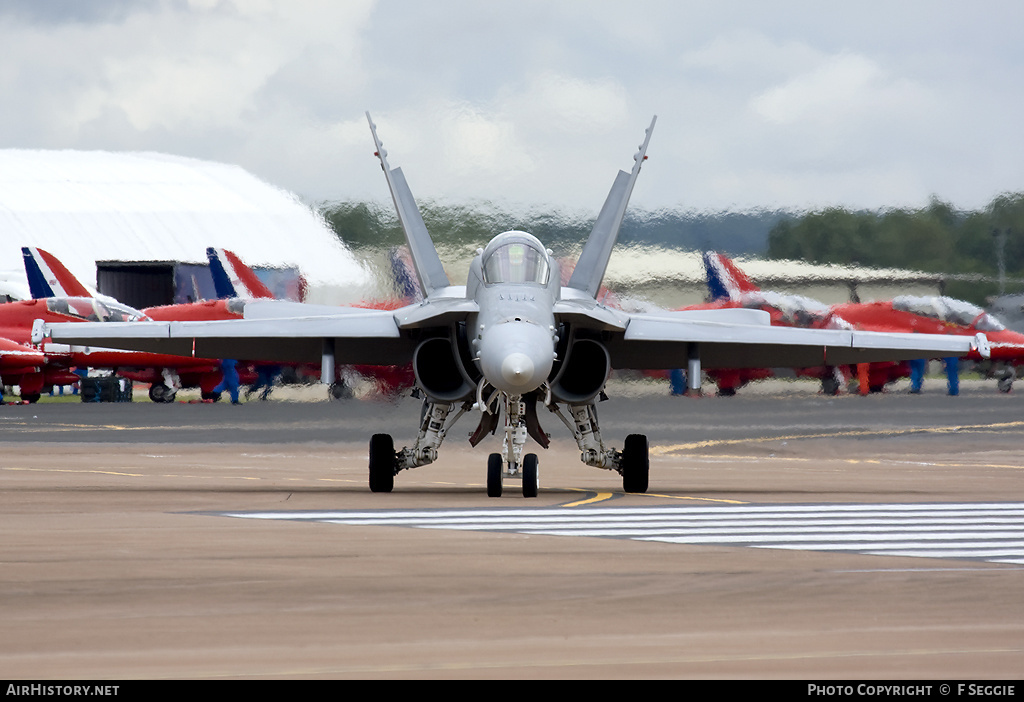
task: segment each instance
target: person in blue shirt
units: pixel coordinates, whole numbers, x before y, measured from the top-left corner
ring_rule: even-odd
[[[212,391],[216,393],[221,393],[226,390],[230,393],[231,403],[236,405],[240,404],[239,397],[239,376],[237,370],[237,361],[232,359],[223,359],[221,362],[221,367],[223,378],[221,382]]]

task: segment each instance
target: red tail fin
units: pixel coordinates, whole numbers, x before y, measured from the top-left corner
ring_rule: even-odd
[[[710,294],[713,300],[727,299],[737,302],[744,293],[754,292],[759,290],[745,273],[736,266],[730,258],[716,252],[706,252],[703,256],[707,275],[707,282]]]
[[[237,297],[245,299],[274,299],[274,295],[249,267],[244,264],[233,252],[225,249],[209,247],[207,253],[218,297]]]
[[[77,279],[55,256],[41,249],[33,247],[22,247],[24,263],[32,297],[36,299],[55,297],[92,297],[92,295]]]

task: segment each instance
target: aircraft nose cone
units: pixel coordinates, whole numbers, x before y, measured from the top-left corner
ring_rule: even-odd
[[[553,343],[550,333],[539,325],[525,322],[499,323],[486,331],[479,347],[480,369],[490,384],[497,389],[512,394],[524,394],[536,389],[545,381],[551,370],[553,355]]]
[[[532,384],[535,367],[531,358],[527,355],[523,353],[511,353],[504,358],[501,368],[501,374],[504,379],[509,385],[517,387],[523,387],[527,389],[532,389],[532,387],[527,388],[525,387]]]

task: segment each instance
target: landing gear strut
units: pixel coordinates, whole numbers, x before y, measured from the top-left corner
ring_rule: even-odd
[[[536,454],[522,454],[528,434],[542,435],[538,425],[532,428],[528,426],[528,422],[532,425],[535,418],[535,409],[531,411],[523,397],[502,395],[502,405],[504,410],[505,422],[505,434],[502,453],[490,454],[487,467],[487,494],[491,497],[501,497],[504,478],[518,479],[522,480],[522,492],[524,497],[529,498],[537,497],[539,493],[539,460]],[[496,421],[483,420],[481,424],[489,426]],[[484,413],[489,413],[491,409],[486,409]]]
[[[398,472],[432,463],[437,457],[437,451],[449,429],[470,406],[465,405],[450,422],[446,422],[449,414],[456,405],[425,400],[419,434],[414,447],[406,447],[399,451],[395,452],[393,438],[387,434],[376,434],[371,438],[369,452],[369,484],[372,492],[392,492],[394,484],[394,477]]]
[[[501,395],[495,392],[486,403],[479,400],[475,405],[468,402],[449,420],[454,404],[424,400],[420,430],[415,444],[396,452],[391,435],[377,434],[371,438],[369,450],[369,485],[372,492],[392,492],[395,476],[400,471],[429,464],[437,459],[437,451],[451,427],[467,411],[478,408],[484,413],[480,424],[469,438],[473,446],[497,428],[499,411],[504,410],[504,438],[502,452],[488,455],[486,474],[486,488],[488,497],[501,497],[505,479],[521,479],[523,497],[533,498],[539,495],[539,460],[536,453],[523,453],[527,437],[532,436],[542,447],[547,448],[548,435],[543,433],[537,420],[535,398]],[[585,464],[620,473],[624,491],[628,493],[645,493],[649,483],[649,449],[647,437],[641,434],[627,435],[622,451],[607,448],[601,438],[595,402],[566,405],[573,420],[569,420],[548,394],[547,408],[559,417],[575,437]],[[482,386],[477,396],[482,397]]]
[[[569,404],[568,409],[574,421],[569,421],[557,406],[553,404],[549,407],[573,433],[581,452],[581,461],[588,465],[617,472],[622,476],[624,492],[643,493],[648,489],[649,476],[649,453],[647,436],[639,434],[628,435],[622,451],[606,448],[600,433],[596,404],[592,401],[586,404]]]

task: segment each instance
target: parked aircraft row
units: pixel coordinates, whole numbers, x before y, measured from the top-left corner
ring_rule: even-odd
[[[31,331],[42,322],[51,323],[97,321],[105,323],[142,321],[153,319],[241,319],[241,300],[237,298],[138,310],[109,299],[96,298],[50,253],[34,247],[25,247],[22,251],[32,299],[0,304],[0,339],[6,346],[0,353],[0,377],[5,385],[19,385],[23,401],[35,402],[45,386],[72,384],[81,378],[73,371],[83,368],[116,369],[120,375],[135,381],[151,383],[150,397],[156,401],[170,401],[180,387],[199,387],[208,394],[220,380],[219,360],[150,353],[144,353],[91,346],[75,346],[43,340],[34,345]],[[223,270],[231,270],[233,255],[226,251],[210,249],[207,255]],[[270,296],[270,292],[263,287],[252,294]]]
[[[630,172],[619,171],[567,284],[562,285],[559,263],[536,237],[516,229],[497,234],[472,260],[466,286],[451,285],[401,168],[392,168],[368,113],[374,146],[402,226],[423,300],[397,309],[342,308],[255,299],[245,306],[242,319],[116,323],[43,324],[37,331],[57,343],[103,345],[139,351],[220,358],[255,357],[268,361],[321,363],[326,379],[336,364],[412,366],[416,387],[424,399],[414,443],[397,451],[390,434],[375,434],[369,441],[369,486],[374,492],[390,492],[399,472],[433,463],[452,425],[467,414],[478,422],[469,442],[475,446],[500,429],[501,448],[486,459],[487,494],[501,496],[505,480],[520,480],[524,497],[536,496],[539,489],[539,458],[526,448],[529,438],[545,449],[550,439],[540,424],[538,405],[557,416],[577,442],[584,464],[619,473],[626,492],[646,492],[649,478],[648,441],[642,433],[628,436],[619,450],[603,438],[596,407],[611,369],[673,369],[683,357],[698,378],[700,369],[835,366],[933,356],[964,356],[976,348],[986,354],[987,341],[982,333],[976,337],[773,326],[768,311],[739,308],[630,313],[604,305],[597,296],[656,122],[647,129]]]
[[[805,297],[760,290],[732,260],[717,252],[704,253],[710,302],[684,309],[758,308],[770,313],[773,325],[832,329],[852,327],[882,331],[944,333],[970,336],[986,331],[994,363],[1003,367],[997,371],[1000,391],[1010,391],[1017,366],[1024,361],[1024,335],[1007,330],[999,321],[976,306],[950,298],[902,296],[886,302],[856,303],[828,306]],[[118,317],[116,304],[97,300],[54,256],[38,248],[23,248],[27,279],[34,299],[47,300],[48,311],[84,318],[174,321],[224,319],[242,319],[246,300],[273,299],[273,294],[232,251],[210,247],[207,252],[218,300],[149,308],[139,311],[123,308]],[[89,349],[86,360],[69,349],[59,349],[49,344],[49,362],[44,351],[9,339],[0,339],[0,376],[6,383],[21,386],[23,398],[34,401],[45,385],[78,380],[71,363],[88,362],[92,368],[110,368],[131,381],[150,384],[150,398],[158,402],[171,402],[180,388],[198,387],[206,400],[216,397],[214,389],[222,378],[218,359],[159,358],[136,352]],[[351,371],[374,378],[384,392],[393,394],[409,388],[416,382],[410,366],[381,367],[361,366]],[[770,368],[715,369],[706,373],[718,385],[718,395],[732,395],[746,383],[775,375]],[[870,363],[863,377],[873,391],[911,374],[910,361]],[[838,393],[855,373],[851,368],[817,367],[794,369],[795,375],[819,379],[826,394]],[[396,256],[392,262],[397,281],[407,300],[420,294],[407,264]],[[241,382],[252,383],[260,373],[256,361],[241,366]],[[365,304],[365,308],[397,310],[403,304],[398,300]],[[331,391],[340,397],[346,390],[345,382],[336,382]],[[12,315],[0,305],[0,319],[10,326]],[[567,282],[573,265],[563,263],[562,284]],[[614,297],[604,289],[599,296],[607,304],[614,304]],[[23,329],[34,312],[21,315]],[[306,373],[318,376],[320,368],[308,368]],[[966,358],[977,360],[976,350]]]
[[[1024,335],[1007,329],[1000,321],[977,306],[944,296],[899,296],[891,300],[862,303],[848,303],[829,306],[806,297],[760,290],[736,264],[724,255],[709,251],[703,256],[711,302],[686,309],[760,309],[769,313],[773,325],[818,329],[852,329],[864,331],[941,334],[971,337],[983,332],[988,341],[990,357],[1000,390],[1008,393],[1016,376],[1015,367],[1024,363]],[[861,390],[879,391],[888,383],[911,375],[911,361],[872,362],[860,369],[861,379],[869,386]],[[750,381],[769,377],[774,373],[768,368],[724,369],[710,373],[721,395],[730,395]],[[835,394],[854,373],[856,369],[825,366],[796,369],[796,375],[820,379],[824,393]],[[982,356],[977,349],[965,356],[965,360],[982,361]]]
[[[219,248],[207,248],[207,255],[218,299],[146,308],[140,311],[107,298],[95,297],[53,254],[34,247],[23,247],[23,258],[32,299],[0,304],[0,383],[19,386],[22,400],[35,403],[44,388],[75,383],[81,378],[75,371],[87,368],[113,370],[122,378],[150,385],[149,396],[154,402],[172,402],[181,388],[199,388],[204,399],[217,399],[216,389],[222,378],[221,359],[182,356],[99,347],[60,344],[44,338],[33,339],[33,328],[42,323],[103,322],[242,320],[244,307],[252,300],[272,300],[275,296],[233,252]],[[412,386],[411,368],[374,367],[352,368],[352,373],[365,372],[384,393],[393,393]],[[253,384],[269,366],[252,357],[237,365],[240,383]],[[345,373],[340,369],[328,378],[333,396],[341,396],[345,389]],[[402,305],[403,301],[387,300],[364,303],[367,308],[392,309]],[[320,376],[319,365],[302,368],[305,375]],[[400,268],[401,260],[393,263]]]

